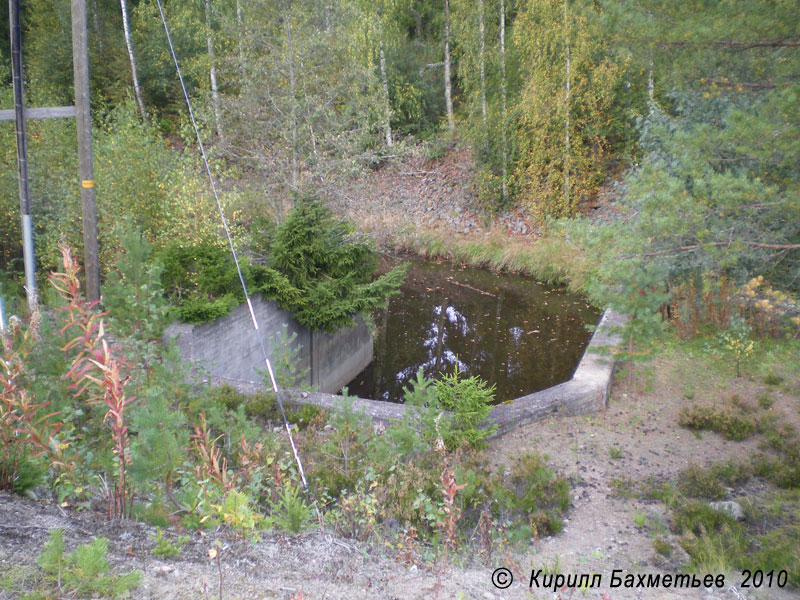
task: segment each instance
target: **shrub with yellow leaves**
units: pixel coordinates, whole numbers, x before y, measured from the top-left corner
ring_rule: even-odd
[[[772,288],[762,275],[749,280],[739,291],[734,298],[756,331],[761,334],[775,336],[781,333],[788,332],[795,338],[800,332],[800,304],[786,293]]]

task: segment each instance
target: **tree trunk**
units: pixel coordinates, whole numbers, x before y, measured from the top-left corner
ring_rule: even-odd
[[[245,73],[245,59],[243,39],[244,33],[244,24],[241,4],[241,0],[236,0],[236,10],[237,32],[237,44],[240,72],[243,77]]]
[[[97,47],[100,54],[102,54],[103,50],[102,25],[97,0],[92,0],[91,6],[93,26]]]
[[[123,31],[131,69],[131,73],[135,99],[143,119],[147,120],[147,114],[144,105],[138,77],[135,56],[132,43],[127,4],[126,0],[120,0],[123,26]]]
[[[648,111],[648,115],[652,115],[655,109],[654,92],[654,79],[653,72],[654,68],[653,49],[650,47],[649,53],[647,87]],[[653,14],[648,10],[647,15],[648,20],[653,20]]]
[[[393,144],[391,122],[391,107],[389,95],[388,80],[382,29],[379,33],[380,37],[379,50],[380,68],[383,94],[384,98],[385,124],[384,123],[386,145],[390,148]]]
[[[507,199],[507,181],[508,159],[507,136],[507,96],[505,44],[505,0],[500,0],[500,56],[501,78],[501,134],[502,156],[502,200],[504,204]]]
[[[567,1],[565,0],[564,5],[564,22],[566,41],[565,89],[565,152],[564,175],[564,209],[568,211],[570,204],[570,114],[571,73],[569,30],[567,6]]]
[[[295,61],[294,50],[294,42],[290,14],[291,3],[286,17],[285,24],[287,40],[287,46],[289,54],[288,59],[288,66],[290,90],[290,114],[291,158],[292,168],[291,181],[293,188],[297,189],[298,185],[298,162],[297,157],[298,151],[297,147],[298,141],[297,118],[296,93]]]
[[[225,146],[225,137],[223,128],[218,85],[216,73],[216,60],[213,39],[213,32],[211,24],[211,11],[210,0],[205,0],[206,39],[209,58],[210,68],[209,73],[212,98],[212,104],[217,132],[221,143]]]
[[[488,116],[487,109],[486,86],[485,46],[484,2],[484,0],[479,0],[479,34],[480,40],[479,59],[480,81],[480,92],[481,110],[484,140],[484,150],[488,152]]]
[[[455,124],[452,97],[451,66],[450,47],[450,21],[449,0],[444,0],[444,10],[445,14],[444,31],[444,66],[445,88],[445,96],[448,125],[448,130],[452,136],[455,132]]]

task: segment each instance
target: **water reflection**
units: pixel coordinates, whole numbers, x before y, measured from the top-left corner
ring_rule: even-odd
[[[348,387],[351,394],[391,401],[402,401],[403,389],[421,367],[428,376],[457,369],[467,375],[477,375],[496,385],[496,400],[504,401],[554,385],[570,378],[589,338],[585,323],[597,323],[600,314],[580,297],[517,275],[502,274],[478,269],[466,269],[414,259],[401,295],[392,298],[386,307],[373,315],[376,327],[374,360]]]

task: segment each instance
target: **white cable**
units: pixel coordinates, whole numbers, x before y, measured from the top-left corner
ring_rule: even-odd
[[[215,183],[197,125],[188,93],[171,38],[162,5],[160,0],[156,0],[172,58],[178,75],[193,129],[195,133],[205,168],[235,264],[242,288],[247,302],[255,330],[269,375],[272,387],[275,393],[293,453],[299,472],[304,490],[308,492],[308,486],[301,460],[294,442],[290,425],[287,419],[280,393],[258,324],[252,304],[230,233]]]

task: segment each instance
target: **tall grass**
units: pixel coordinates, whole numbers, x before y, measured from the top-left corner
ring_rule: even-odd
[[[510,238],[500,233],[493,233],[481,241],[470,239],[457,239],[438,233],[424,232],[411,236],[402,236],[388,242],[392,248],[411,252],[431,258],[445,258],[451,261],[473,266],[486,267],[529,275],[546,283],[564,285],[572,292],[586,292],[593,268],[590,262],[578,247],[559,237],[548,235],[533,241]]]

